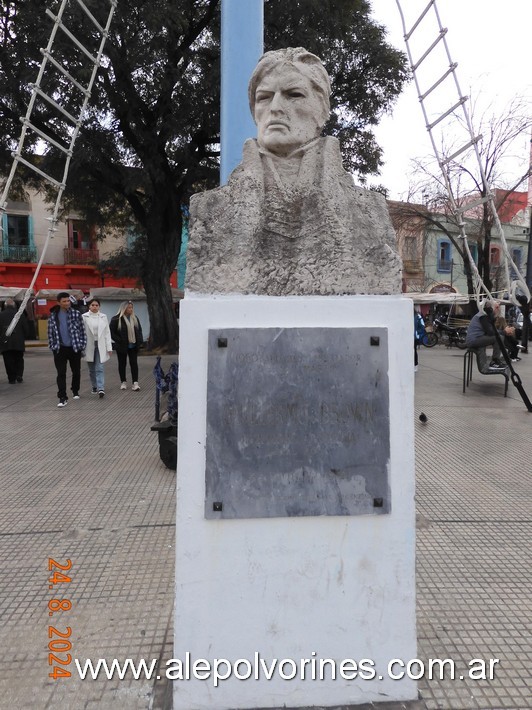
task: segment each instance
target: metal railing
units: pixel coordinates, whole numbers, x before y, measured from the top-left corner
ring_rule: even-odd
[[[0,247],[0,262],[32,263],[37,262],[37,251],[35,247],[23,246],[14,246],[4,245]]]
[[[95,265],[99,260],[99,250],[95,249],[86,249],[64,248],[64,264],[72,264],[82,265],[86,264]]]
[[[451,272],[453,264],[452,260],[443,260],[439,259],[437,265],[437,270],[440,272]]]

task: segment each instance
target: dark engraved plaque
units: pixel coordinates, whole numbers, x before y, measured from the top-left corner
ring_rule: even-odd
[[[214,519],[301,516],[383,514],[390,511],[388,472],[390,453],[388,346],[387,328],[241,328],[208,330],[208,359],[205,517]]]

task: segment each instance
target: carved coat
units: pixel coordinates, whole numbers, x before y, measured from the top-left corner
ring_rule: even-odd
[[[194,195],[191,202],[191,224],[187,260],[186,289],[200,293],[236,293],[270,295],[390,294],[401,292],[401,262],[396,250],[395,236],[384,197],[380,194],[357,187],[343,168],[338,142],[334,137],[316,139],[284,159],[260,149],[255,139],[245,141],[242,164],[233,171],[226,186]]]

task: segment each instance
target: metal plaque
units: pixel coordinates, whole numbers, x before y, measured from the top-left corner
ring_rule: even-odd
[[[388,472],[390,453],[388,346],[386,328],[240,328],[208,330],[208,358],[205,517],[210,519],[334,515],[384,514],[390,511]]]

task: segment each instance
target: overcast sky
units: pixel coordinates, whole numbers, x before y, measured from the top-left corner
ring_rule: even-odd
[[[496,0],[436,0],[442,25],[448,29],[447,40],[452,60],[458,63],[457,73],[462,94],[480,95],[480,101],[493,104],[496,109],[504,110],[513,96],[518,95],[532,97],[532,0],[508,0],[502,3]],[[379,178],[370,180],[370,184],[383,184],[389,189],[391,198],[405,198],[408,190],[411,158],[427,156],[432,151],[414,84],[411,82],[396,103],[392,115],[384,117],[376,130],[377,139],[384,150],[385,165]],[[388,42],[405,51],[401,20],[396,0],[370,0],[374,18],[388,29]],[[429,25],[434,14],[431,9],[431,16],[427,15],[427,27],[420,25],[415,34],[424,48],[428,48],[437,35],[437,31]],[[515,151],[522,158],[514,164],[516,176],[526,166],[530,147],[528,138],[523,138]],[[400,0],[403,11],[419,16],[429,0]],[[455,103],[457,94],[450,92],[454,87],[449,86],[449,106]],[[441,75],[448,65],[442,55],[441,60]],[[408,27],[412,25],[409,14],[405,20]],[[422,55],[422,50],[413,57]]]

